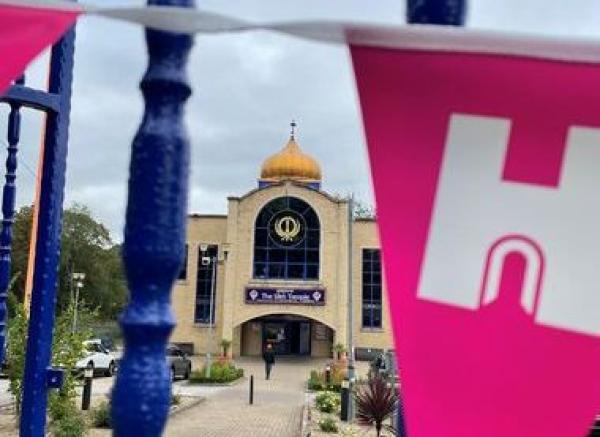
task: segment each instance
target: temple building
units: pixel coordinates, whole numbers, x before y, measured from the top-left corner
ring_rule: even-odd
[[[292,130],[289,140],[282,150],[265,160],[260,171],[257,187],[240,197],[229,197],[227,215],[190,214],[187,226],[187,260],[173,291],[173,305],[178,323],[170,340],[196,354],[221,352],[221,339],[232,341],[229,353],[235,356],[259,356],[267,343],[272,343],[277,354],[329,357],[336,343],[347,345],[349,318],[349,289],[352,293],[353,311],[353,342],[357,358],[369,358],[375,351],[393,348],[391,325],[383,278],[379,238],[375,219],[369,218],[349,219],[349,205],[347,200],[332,196],[322,190],[322,174],[318,162],[300,150],[292,124]],[[348,268],[351,259],[352,269]]]

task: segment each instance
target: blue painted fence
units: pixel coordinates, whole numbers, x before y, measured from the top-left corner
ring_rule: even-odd
[[[56,379],[54,374],[50,372],[51,360],[52,333],[54,322],[57,276],[59,261],[68,136],[75,37],[74,27],[52,48],[48,93],[57,96],[59,110],[47,112],[41,181],[35,262],[28,334],[20,428],[20,435],[24,437],[44,435],[46,420],[47,394]]]
[[[150,64],[140,85],[146,105],[142,123],[133,141],[130,168],[129,190],[123,251],[123,258],[130,291],[130,301],[120,320],[125,342],[125,348],[112,398],[112,414],[115,436],[143,435],[149,437],[160,436],[164,428],[170,407],[171,387],[170,374],[166,359],[166,344],[175,323],[170,304],[170,292],[184,261],[189,159],[189,144],[183,122],[184,104],[191,93],[186,74],[188,54],[192,44],[191,36],[147,30],[146,37]],[[194,7],[194,0],[155,0],[147,3],[189,7]]]
[[[16,177],[18,143],[19,145],[21,116],[20,111],[22,105],[19,101],[10,102],[10,112],[8,118],[8,129],[7,136],[8,144],[6,164],[6,181],[3,189],[2,206],[2,212],[3,216],[2,225],[0,232],[0,363],[4,361],[5,349],[7,314],[7,304],[8,290],[11,278],[11,257],[12,235],[12,226],[14,221],[15,207],[16,187],[15,183]],[[21,77],[16,83],[21,85],[24,84],[24,77]]]

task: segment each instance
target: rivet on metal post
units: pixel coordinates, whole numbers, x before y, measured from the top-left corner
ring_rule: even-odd
[[[166,343],[175,323],[170,304],[171,288],[184,262],[189,162],[189,144],[183,123],[184,104],[191,93],[186,74],[187,57],[192,45],[192,36],[146,29],[146,35],[149,57],[148,68],[141,83],[141,88],[145,102],[145,110],[142,122],[132,144],[125,231],[124,236],[123,257],[130,293],[130,301],[120,319],[125,342],[125,348],[112,397],[112,414],[115,436],[132,436],[157,437],[162,434],[170,407],[171,388],[170,373],[166,357]],[[194,0],[149,0],[148,5],[194,7]]]
[[[46,372],[46,382],[48,388],[59,389],[63,387],[64,381],[64,370],[56,368],[48,368]]]

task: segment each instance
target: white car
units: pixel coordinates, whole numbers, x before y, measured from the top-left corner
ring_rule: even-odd
[[[86,356],[76,363],[76,367],[79,371],[89,367],[93,368],[94,374],[100,373],[106,376],[111,376],[115,373],[116,367],[116,358],[102,346],[100,339],[96,340],[89,340],[84,342],[87,352]]]

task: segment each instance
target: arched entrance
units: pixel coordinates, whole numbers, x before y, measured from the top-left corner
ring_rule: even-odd
[[[327,357],[331,356],[334,335],[334,331],[326,325],[315,320],[302,316],[287,314],[272,314],[252,319],[242,324],[240,331],[240,351],[242,356],[260,356],[267,344],[272,344],[277,355],[298,356]]]

